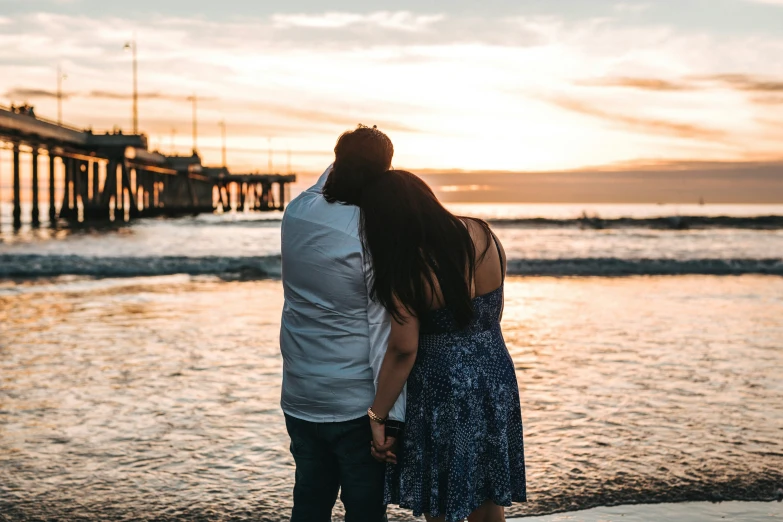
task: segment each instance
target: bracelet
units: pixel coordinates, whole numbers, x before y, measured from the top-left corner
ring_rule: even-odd
[[[372,409],[372,407],[368,407],[367,413],[371,421],[375,422],[379,424],[385,424],[387,418],[383,418],[377,415]]]

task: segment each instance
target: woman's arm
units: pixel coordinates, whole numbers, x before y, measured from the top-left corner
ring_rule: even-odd
[[[379,373],[377,390],[372,410],[378,417],[386,418],[401,393],[410,373],[415,361],[418,348],[419,330],[419,322],[417,318],[403,311],[403,316],[399,320],[392,319],[388,347]],[[386,451],[391,445],[385,435],[384,425],[371,421],[375,449],[379,451]]]
[[[377,390],[372,408],[374,413],[381,417],[386,418],[403,389],[415,361],[418,348],[419,328],[419,322],[417,318],[406,315],[400,319],[405,323],[392,319],[391,328],[388,347],[379,373]]]

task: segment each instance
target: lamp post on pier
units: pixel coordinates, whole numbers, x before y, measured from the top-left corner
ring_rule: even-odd
[[[188,100],[192,102],[192,132],[193,150],[193,154],[197,153],[198,124],[197,117],[197,96],[195,92]]]
[[[63,99],[62,84],[63,80],[67,80],[67,76],[62,71],[62,67],[58,63],[57,74],[57,87],[58,119],[57,121],[58,125],[62,125],[62,103]]]
[[[273,152],[272,145],[272,137],[268,137],[268,173],[271,174],[273,169],[273,163],[272,156]]]
[[[124,49],[132,51],[133,84],[133,134],[138,134],[138,71],[137,48],[136,38],[134,33],[133,39],[125,44]]]
[[[227,166],[227,162],[226,139],[226,126],[225,119],[217,123],[221,127],[222,145],[222,165],[225,169]]]

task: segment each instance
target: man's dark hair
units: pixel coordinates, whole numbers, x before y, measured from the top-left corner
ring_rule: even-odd
[[[343,133],[338,140],[334,150],[335,154],[335,159],[332,171],[328,177],[323,189],[323,193],[326,200],[331,203],[339,203],[351,205],[359,205],[363,189],[370,179],[390,169],[394,150],[392,143],[388,136],[374,126],[370,127],[359,125],[357,129]]]

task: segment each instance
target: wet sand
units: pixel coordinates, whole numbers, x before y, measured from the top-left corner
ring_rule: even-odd
[[[779,502],[726,502],[724,503],[689,503],[604,507],[544,516],[509,519],[509,522],[631,522],[663,521],[696,522],[720,520],[727,520],[749,522],[783,520],[783,504]]]

